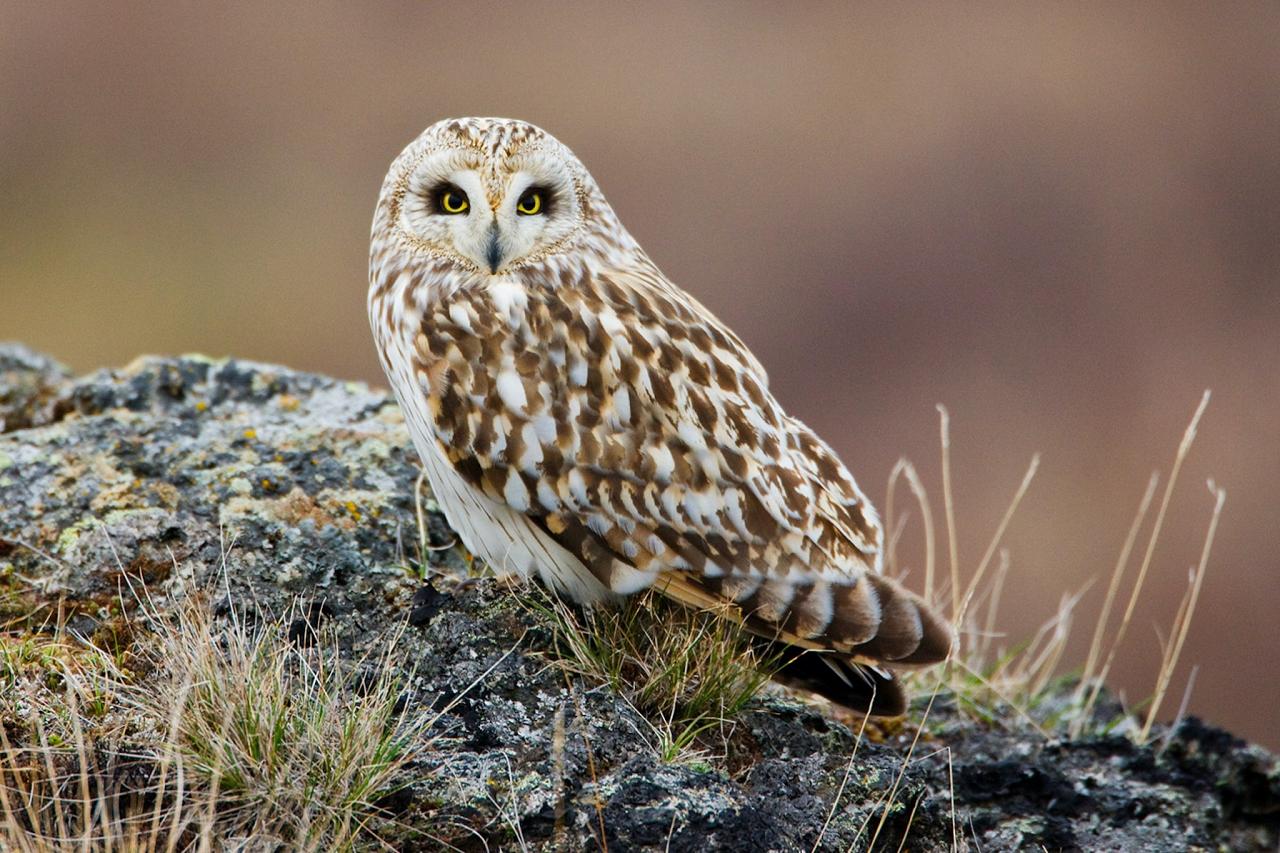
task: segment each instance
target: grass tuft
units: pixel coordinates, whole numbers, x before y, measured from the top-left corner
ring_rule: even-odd
[[[393,790],[397,771],[404,763],[415,727],[400,712],[401,683],[387,657],[391,644],[379,655],[345,664],[331,638],[322,633],[307,650],[288,640],[286,627],[294,621],[290,615],[251,626],[234,615],[225,625],[216,624],[205,607],[195,606],[159,620],[155,663],[166,673],[161,688],[136,697],[142,712],[155,719],[171,714],[172,745],[186,769],[218,793],[218,821],[224,833],[236,836],[280,839],[307,849],[343,849],[350,846],[377,811],[376,802]]]
[[[59,630],[54,637],[1,637],[4,688],[0,711],[0,849],[38,852],[69,849],[207,850],[231,847],[349,850],[360,841],[375,841],[371,823],[382,816],[377,801],[393,791],[422,727],[401,709],[401,685],[387,659],[394,637],[380,654],[347,663],[324,631],[308,649],[289,641],[289,615],[249,626],[237,616],[215,621],[205,603],[194,599],[168,615],[147,606],[130,653],[148,665],[148,678],[141,682],[92,645]]]
[[[781,661],[759,655],[750,636],[725,614],[690,609],[651,591],[627,599],[617,606],[582,610],[537,588],[531,606],[552,627],[552,658],[568,672],[607,685],[626,699],[651,722],[656,736],[655,750],[662,761],[694,760],[705,756],[700,750],[718,734],[723,741],[733,720],[769,680]]]

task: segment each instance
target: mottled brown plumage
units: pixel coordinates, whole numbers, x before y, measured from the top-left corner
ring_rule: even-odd
[[[769,391],[765,371],[740,340],[699,303],[664,277],[620,224],[593,180],[568,149],[532,125],[496,118],[443,121],[424,132],[392,165],[374,217],[369,312],[380,354],[440,504],[468,547],[499,570],[539,576],[552,588],[587,604],[652,586],[689,606],[731,609],[763,641],[809,652],[789,665],[783,675],[846,705],[867,707],[874,686],[877,713],[898,713],[904,705],[896,682],[880,671],[861,678],[855,664],[924,664],[943,659],[953,644],[953,632],[921,599],[880,574],[882,531],[874,510],[832,450],[808,428],[784,412]]]

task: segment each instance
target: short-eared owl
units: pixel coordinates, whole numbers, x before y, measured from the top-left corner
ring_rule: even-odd
[[[738,337],[696,300],[666,278],[624,228],[589,173],[568,148],[530,123],[502,119],[470,118],[442,121],[428,128],[395,159],[383,185],[372,225],[368,310],[379,353],[438,502],[467,548],[499,571],[537,576],[556,592],[588,604],[653,587],[690,607],[729,607],[749,632],[800,651],[778,676],[850,707],[896,715],[906,707],[898,682],[876,664],[915,665],[943,660],[953,646],[953,631],[919,597],[880,573],[883,534],[876,512],[831,448],[799,421],[787,415],[769,391],[765,370]]]

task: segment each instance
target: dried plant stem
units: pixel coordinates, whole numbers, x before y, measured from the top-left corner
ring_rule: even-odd
[[[995,623],[1003,590],[1011,564],[1009,552],[1002,548],[988,601],[986,618],[979,641],[977,658],[981,660],[989,659],[991,644],[995,636]]]
[[[76,805],[81,821],[81,849],[89,850],[92,839],[93,823],[94,799],[89,787],[89,762],[78,702],[74,676],[66,673],[65,694],[70,719],[72,724],[73,742],[78,763],[77,779],[79,790],[80,800]],[[98,802],[106,802],[101,787],[102,782],[101,775],[97,773],[99,792]]]
[[[1070,633],[1074,609],[1088,586],[1074,595],[1064,595],[1060,603],[1058,614],[1051,622],[1052,628],[1042,650],[1034,658],[1024,657],[1024,661],[1029,660],[1019,678],[1027,684],[1026,692],[1033,697],[1046,689],[1064,654]]]
[[[863,715],[856,738],[839,787],[834,798],[825,821],[812,848],[811,853],[816,853],[840,803],[862,740],[870,715]],[[873,696],[875,689],[872,685]]]
[[[9,783],[8,774],[17,770],[18,766],[15,751],[9,742],[3,725],[0,725],[0,752],[5,760],[5,766],[0,768],[0,810],[3,814],[5,826],[18,826],[16,815],[9,794],[11,787]],[[16,783],[13,787],[17,791]]]
[[[896,481],[901,476],[905,476],[910,489],[920,507],[925,537],[925,548],[924,597],[926,601],[933,602],[935,583],[936,559],[936,538],[932,511],[925,489],[915,468],[910,461],[901,457],[892,470],[889,478],[886,496],[886,530],[894,530],[890,523],[893,518],[893,503]],[[890,553],[891,565],[896,565],[896,537],[890,542]]]
[[[905,773],[912,759],[915,749],[924,730],[937,695],[943,684],[942,680],[938,680],[932,690],[913,739],[900,765],[899,770],[888,792],[877,801],[877,807],[883,806],[880,810],[880,817],[868,845],[868,849],[875,849],[877,841],[884,827]],[[850,849],[855,846],[865,830],[874,810],[872,810],[864,820]]]
[[[1163,755],[1185,716],[1200,667],[1196,665],[1191,668],[1178,710],[1163,739],[1158,754]]]
[[[957,625],[961,624],[974,594],[988,567],[1011,520],[1036,474],[1040,463],[1040,456],[1037,452],[1033,457],[1015,495],[1002,518],[974,575],[965,591],[956,622]]]
[[[907,842],[910,836],[910,830],[912,825],[920,803],[925,798],[921,795],[915,799],[908,817],[899,845],[896,850],[896,853],[901,853],[906,847]]]
[[[1215,503],[1198,566],[1195,570],[1179,618],[1175,623],[1172,641],[1163,658],[1158,676],[1156,690],[1138,739],[1138,743],[1146,743],[1157,714],[1167,691],[1186,639],[1202,586],[1209,556],[1226,496],[1225,490],[1215,488],[1210,482],[1210,489],[1215,497]]]
[[[1085,692],[1091,685],[1095,676],[1095,671],[1102,648],[1105,632],[1119,587],[1125,573],[1136,539],[1149,508],[1159,481],[1159,472],[1153,472],[1125,540],[1112,573],[1102,609],[1098,618],[1085,663],[1077,688],[1074,704],[1079,706]],[[1088,715],[1082,712],[1072,720],[1070,730],[1073,737],[1079,737]]]
[[[953,624],[959,626],[961,618],[958,546],[951,475],[949,421],[949,413],[945,406],[939,403],[936,407],[940,416],[940,432],[944,502],[944,510],[948,533],[948,543],[951,583],[952,615]]]
[[[1180,442],[1142,562],[1122,619],[1103,666],[1090,690],[1090,695],[1081,714],[1087,718],[1097,699],[1101,686],[1106,680],[1135,611],[1163,525],[1173,490],[1182,466],[1195,439],[1197,427],[1210,399],[1210,391],[1206,389]]]

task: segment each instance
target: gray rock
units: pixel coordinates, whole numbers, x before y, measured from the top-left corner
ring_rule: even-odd
[[[278,613],[300,598],[304,613],[289,631],[301,640],[319,622],[330,626],[354,661],[377,639],[405,624],[396,657],[410,690],[407,702],[444,711],[412,765],[408,788],[391,799],[402,849],[437,849],[442,838],[462,849],[598,850],[629,851],[896,849],[902,840],[913,850],[978,849],[1274,849],[1280,836],[1280,772],[1275,757],[1194,720],[1183,721],[1162,753],[1118,737],[1049,741],[1016,723],[994,730],[965,719],[941,696],[931,711],[931,727],[903,769],[913,729],[858,743],[849,728],[788,697],[762,696],[736,721],[724,766],[659,762],[640,714],[605,688],[568,680],[545,660],[550,630],[506,585],[485,579],[463,581],[468,561],[430,499],[425,522],[430,549],[421,549],[413,495],[419,468],[396,407],[388,395],[365,386],[261,364],[194,357],[141,359],[128,367],[73,380],[51,360],[11,345],[0,352],[0,622],[25,616],[40,603],[60,599],[81,634],[105,630],[122,586],[143,583],[160,603],[205,587],[226,605]]]
[[[60,364],[19,344],[0,342],[0,433],[41,425],[56,418],[53,402],[69,377],[69,372]]]

